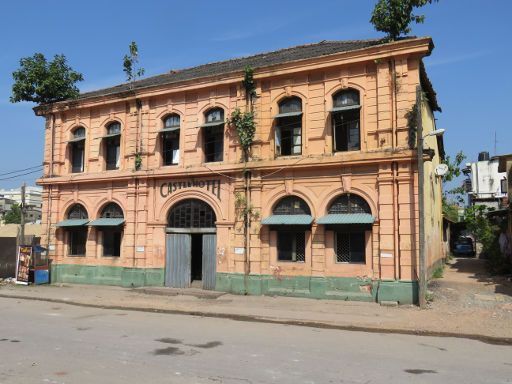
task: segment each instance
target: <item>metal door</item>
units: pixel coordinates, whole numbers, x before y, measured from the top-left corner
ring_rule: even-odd
[[[165,285],[169,287],[182,288],[190,287],[191,277],[191,238],[190,234],[168,234],[166,243],[166,260]]]
[[[214,290],[216,281],[216,234],[203,234],[202,239],[202,273],[203,289],[210,290]]]

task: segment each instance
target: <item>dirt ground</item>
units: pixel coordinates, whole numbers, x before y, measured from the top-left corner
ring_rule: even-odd
[[[429,284],[429,289],[433,294],[433,300],[429,305],[435,312],[451,314],[451,320],[457,328],[465,328],[471,323],[476,327],[492,325],[499,332],[500,328],[507,334],[512,327],[512,283],[509,276],[491,276],[487,273],[485,265],[486,261],[478,258],[455,258],[445,266],[444,277],[437,279],[433,279]]]

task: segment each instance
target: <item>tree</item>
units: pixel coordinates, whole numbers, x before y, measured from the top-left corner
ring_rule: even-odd
[[[129,46],[129,54],[124,56],[123,63],[123,70],[126,74],[127,81],[130,82],[130,87],[132,87],[132,83],[138,78],[144,75],[145,72],[144,68],[139,67],[135,68],[139,61],[138,58],[138,48],[136,42],[133,40]]]
[[[21,222],[21,207],[17,204],[15,204],[11,207],[10,211],[5,214],[4,218],[5,224],[20,224]]]
[[[389,40],[396,40],[402,35],[407,35],[410,31],[409,25],[413,22],[418,23],[423,23],[425,18],[424,15],[414,15],[413,10],[424,6],[433,2],[437,2],[439,0],[378,0],[378,1],[373,11],[370,21],[374,26],[376,30],[386,33]]]
[[[20,68],[12,74],[14,81],[12,88],[12,94],[9,100],[13,103],[24,101],[34,102],[38,104],[45,104],[63,100],[77,98],[79,94],[79,90],[75,84],[80,81],[83,81],[83,75],[75,71],[67,64],[67,58],[63,55],[55,55],[53,60],[49,62],[42,53],[37,53],[32,56],[20,59]]]

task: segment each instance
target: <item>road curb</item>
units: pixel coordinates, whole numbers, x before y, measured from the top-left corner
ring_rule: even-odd
[[[116,310],[121,310],[167,314],[217,318],[228,319],[236,321],[288,325],[316,328],[373,333],[398,334],[437,337],[447,337],[460,338],[474,340],[494,345],[512,346],[512,338],[460,333],[423,330],[416,330],[370,327],[365,327],[350,325],[335,324],[323,322],[305,321],[248,315],[235,314],[216,312],[207,312],[187,310],[150,308],[116,305],[105,305],[88,303],[59,299],[45,298],[32,296],[12,295],[0,294],[0,298],[16,299],[47,302],[71,305],[81,307]]]

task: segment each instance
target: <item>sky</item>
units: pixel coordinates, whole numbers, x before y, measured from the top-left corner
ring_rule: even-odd
[[[120,1],[8,0],[1,3],[0,23],[0,188],[16,188],[24,182],[32,186],[40,173],[35,173],[6,180],[10,172],[37,166],[42,163],[44,138],[44,119],[34,115],[31,103],[10,103],[12,72],[19,67],[19,59],[41,51],[48,59],[57,54],[64,54],[72,68],[84,74],[85,80],[78,85],[82,92],[122,83],[126,79],[122,70],[122,59],[131,41],[137,41],[141,65],[149,76],[196,65],[323,40],[351,40],[383,37],[369,22],[376,0],[286,0],[282,1],[262,0],[255,2],[219,0]],[[472,162],[482,150],[492,154],[512,153],[512,120],[509,116],[512,100],[512,24],[510,20],[512,0],[441,0],[416,12],[426,16],[425,23],[412,26],[412,36],[432,36],[435,46],[432,55],[425,59],[427,71],[437,93],[443,112],[437,114],[437,127],[446,129],[445,146],[447,154],[452,155],[462,150]]]

